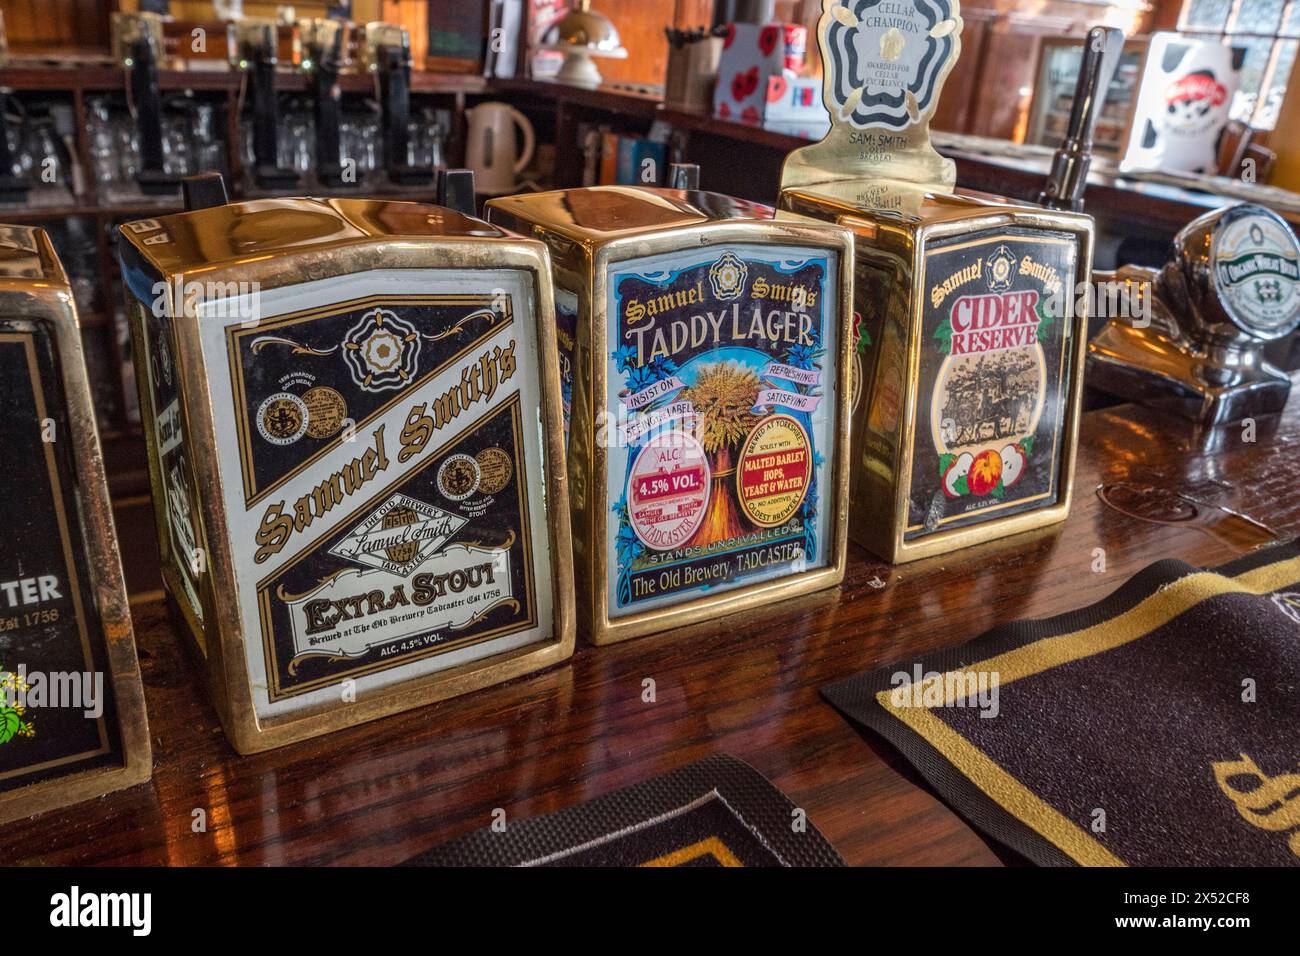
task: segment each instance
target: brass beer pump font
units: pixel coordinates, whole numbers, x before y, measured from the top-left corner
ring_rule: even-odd
[[[1099,283],[1119,283],[1125,315],[1112,318],[1089,346],[1087,380],[1089,387],[1166,410],[1203,424],[1218,425],[1282,411],[1290,394],[1290,378],[1265,360],[1264,346],[1292,334],[1300,324],[1300,249],[1295,234],[1279,215],[1260,206],[1244,204],[1210,212],[1189,224],[1175,237],[1168,262],[1160,270],[1131,265],[1095,276]]]
[[[955,189],[956,165],[933,149],[929,127],[944,82],[960,55],[963,21],[956,0],[911,0],[883,5],[873,0],[824,0],[818,36],[824,65],[823,98],[832,122],[824,141],[792,152],[784,166],[780,207],[790,217],[827,220],[851,227],[855,238],[854,326],[851,340],[853,417],[850,480],[850,537],[888,561],[901,563],[1060,523],[1068,515],[1073,480],[1086,324],[1074,291],[1091,270],[1094,224],[1065,201],[1085,166],[1086,144],[1081,138],[1060,179],[1063,188],[1052,209]]]
[[[573,571],[551,265],[545,246],[445,206],[354,198],[266,198],[228,204],[218,175],[186,181],[190,211],[125,223],[120,245],[166,593],[196,653],[221,721],[238,752],[260,751],[468,692],[564,661],[574,645]],[[439,195],[465,210],[474,189],[466,174],[446,171]]]

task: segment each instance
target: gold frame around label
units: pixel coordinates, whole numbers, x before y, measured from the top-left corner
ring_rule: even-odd
[[[1087,307],[1073,317],[1073,351],[1062,367],[1070,371],[1070,393],[1063,404],[1057,502],[1045,507],[906,540],[917,422],[925,265],[929,243],[948,237],[1016,228],[1048,230],[1074,235],[1078,248],[1070,302],[1077,282],[1091,280],[1094,227],[1091,218],[955,190],[955,164],[934,152],[928,127],[947,79],[961,54],[960,0],[952,0],[952,27],[942,28],[955,40],[951,55],[939,70],[929,110],[916,116],[899,143],[893,140],[872,156],[852,141],[858,130],[837,112],[831,100],[833,57],[828,55],[828,29],[844,8],[838,0],[823,0],[818,36],[827,71],[823,83],[823,98],[833,123],[824,141],[791,153],[784,166],[779,207],[785,214],[841,224],[853,229],[859,264],[905,266],[893,287],[884,290],[868,282],[853,297],[900,296],[906,379],[899,416],[902,432],[890,458],[869,451],[864,440],[851,485],[851,537],[890,563],[905,563],[1059,523],[1066,518],[1071,503],[1087,335]],[[873,406],[867,388],[874,385],[876,370],[864,361],[862,392],[853,427],[855,442],[867,433],[866,425],[884,406]],[[869,360],[883,362],[883,342],[874,345]]]
[[[932,557],[1012,535],[1038,530],[1065,521],[1072,500],[1087,337],[1087,309],[1077,309],[1072,321],[1073,340],[1063,368],[1069,370],[1070,384],[1064,401],[1057,503],[1045,507],[928,535],[916,540],[904,541],[912,475],[922,342],[924,262],[930,242],[955,236],[1028,228],[1073,235],[1078,248],[1074,284],[1091,276],[1094,226],[1090,216],[1015,205],[989,197],[929,194],[921,200],[915,216],[901,217],[891,212],[877,212],[819,193],[815,189],[783,191],[781,207],[801,216],[813,216],[850,227],[862,249],[858,259],[871,259],[873,253],[892,255],[909,263],[908,287],[893,292],[907,297],[903,313],[905,339],[906,380],[900,414],[901,433],[895,460],[871,456],[854,467],[891,475],[888,494],[857,496],[858,486],[851,482],[851,538],[894,565]],[[873,382],[874,369],[864,366],[864,391],[854,416],[853,433],[862,434],[875,409],[865,388]],[[861,294],[879,294],[876,290],[863,289]]]
[[[552,560],[552,638],[360,694],[355,702],[322,704],[280,716],[258,717],[244,651],[246,640],[261,640],[260,634],[243,634],[238,601],[216,599],[216,594],[235,595],[234,556],[229,538],[210,529],[226,527],[215,427],[216,415],[225,413],[214,408],[195,315],[176,314],[173,293],[176,280],[194,277],[164,270],[142,237],[125,226],[122,234],[151,271],[151,278],[166,283],[166,306],[171,317],[185,441],[198,485],[193,513],[198,517],[198,536],[207,549],[208,567],[201,590],[205,626],[185,617],[195,643],[206,647],[207,684],[231,743],[239,753],[260,752],[442,700],[521,676],[569,659],[575,644],[572,547],[568,521],[548,521],[549,547]],[[548,513],[563,515],[569,511],[550,260],[543,244],[515,236],[369,236],[345,244],[288,250],[281,256],[252,255],[223,262],[202,271],[204,282],[257,282],[262,291],[311,281],[383,269],[510,270],[526,272],[532,279],[541,399],[540,414],[546,436],[542,456]],[[145,377],[137,375],[147,435],[155,412]],[[138,361],[142,316],[135,308],[131,330]],[[151,438],[150,467],[155,496],[160,475]],[[174,587],[174,557],[164,564],[164,582]]]
[[[841,309],[838,337],[836,414],[834,430],[836,454],[827,502],[837,506],[828,524],[832,532],[825,567],[690,600],[673,606],[655,608],[610,619],[607,577],[610,571],[605,522],[610,506],[608,495],[608,457],[604,448],[594,446],[588,487],[595,490],[591,532],[593,571],[593,613],[592,643],[599,645],[627,640],[673,628],[683,628],[714,620],[723,615],[745,615],[781,600],[808,594],[838,585],[845,575],[847,550],[847,508],[839,506],[847,497],[849,413],[842,386],[851,374],[846,344],[851,328],[849,310]],[[602,408],[608,387],[607,371],[608,275],[616,262],[684,249],[693,250],[726,244],[807,246],[836,252],[841,304],[851,295],[853,252],[846,236],[836,237],[817,228],[781,223],[744,224],[722,222],[658,235],[619,238],[598,247],[591,272],[593,398],[600,395]],[[738,627],[748,619],[736,618]]]
[[[52,333],[67,412],[73,473],[80,489],[81,511],[76,517],[64,515],[64,536],[82,535],[90,589],[99,615],[105,649],[105,661],[116,704],[122,761],[120,766],[101,767],[37,782],[0,794],[0,823],[80,802],[148,781],[152,768],[152,753],[135,641],[83,352],[81,329],[68,280],[43,229],[27,228],[40,275],[0,277],[0,315],[17,326],[46,326]]]
[[[1061,237],[1035,236],[1031,234],[993,233],[982,231],[981,237],[967,243],[948,246],[932,251],[927,247],[919,252],[920,272],[923,278],[930,257],[956,252],[967,247],[995,242],[1047,243],[1065,245],[1073,251],[1072,257],[1077,265],[1077,240]],[[973,512],[948,516],[940,520],[939,526],[973,517],[973,524],[996,518],[997,512],[1058,495],[1062,477],[1059,472],[1054,476],[1049,490],[1033,497],[1018,499]],[[1061,409],[1068,405],[1067,375],[1072,374],[1069,351],[1074,342],[1073,337],[1062,335],[1060,354],[1056,358],[1061,376],[1057,396]],[[908,481],[899,500],[903,518],[902,532],[904,536],[925,526],[909,524],[907,507],[911,482],[911,461],[909,460]],[[908,423],[908,449],[914,449],[922,409],[918,407],[916,415]],[[1063,429],[1053,431],[1052,454],[1054,458],[1063,437]],[[924,317],[924,309],[922,305],[921,322]],[[917,380],[918,400],[920,384]],[[918,348],[918,374],[920,369]]]
[[[850,349],[854,248],[848,231],[821,223],[740,217],[709,220],[702,215],[682,226],[671,225],[649,211],[689,204],[689,192],[598,186],[596,190],[617,203],[620,192],[649,200],[632,199],[608,220],[621,225],[617,233],[588,228],[573,221],[532,220],[511,197],[488,202],[489,218],[546,240],[562,286],[578,296],[578,309],[569,454],[574,493],[575,560],[585,572],[578,577],[581,633],[594,645],[606,645],[675,629],[701,627],[726,616],[739,627],[762,618],[762,610],[773,603],[832,588],[843,581],[847,560],[848,518]],[[834,463],[822,500],[832,509],[826,567],[610,619],[607,582],[610,569],[605,523],[609,508],[607,451],[594,441],[596,409],[603,409],[607,390],[608,275],[612,266],[622,261],[728,244],[804,246],[836,254],[839,284],[834,301],[839,306]],[[645,218],[638,221],[637,208],[644,202]]]
[[[73,547],[65,501],[65,489],[60,479],[53,442],[44,442],[43,461],[50,485],[58,529],[59,544],[67,572],[67,584],[75,614],[84,672],[91,673],[95,670],[82,596],[82,584]],[[46,400],[48,383],[42,381],[35,351],[37,330],[34,326],[28,330],[0,331],[0,343],[21,343],[38,421],[49,420]],[[95,757],[110,752],[105,712],[97,720],[99,745],[97,749],[52,760],[42,764],[0,773],[0,780],[21,774]]]

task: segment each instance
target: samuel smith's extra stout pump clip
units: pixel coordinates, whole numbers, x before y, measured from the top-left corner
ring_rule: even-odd
[[[452,208],[420,203],[347,198],[264,198],[226,204],[220,177],[207,175],[184,184],[190,211],[125,223],[119,244],[149,462],[163,579],[169,601],[192,643],[226,734],[239,752],[260,751],[461,694],[557,663],[573,653],[573,574],[551,265],[545,246]],[[472,210],[473,185],[454,174],[443,178],[445,200]]]

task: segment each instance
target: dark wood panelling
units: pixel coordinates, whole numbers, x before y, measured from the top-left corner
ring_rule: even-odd
[[[107,52],[110,39],[110,14],[114,6],[113,0],[0,0],[0,9],[3,13],[5,26],[11,49],[18,51],[28,48],[86,48],[101,47]]]
[[[664,29],[672,25],[685,29],[710,25],[712,16],[712,4],[706,0],[651,0],[597,0],[592,6],[610,18],[618,30],[623,43],[630,53],[627,60],[597,59],[597,65],[608,82],[640,84],[662,86],[665,80],[668,47]]]
[[[932,122],[934,129],[968,133],[974,115],[980,107],[981,77],[987,65],[990,30],[995,21],[995,14],[987,10],[963,7],[962,54],[949,76]]]

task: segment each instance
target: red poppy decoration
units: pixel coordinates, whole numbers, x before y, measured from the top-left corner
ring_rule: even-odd
[[[759,68],[755,66],[743,73],[737,73],[732,82],[732,96],[737,101],[742,101],[753,94],[757,90],[759,81]]]
[[[756,107],[751,105],[744,110],[741,118],[745,123],[754,124],[758,124],[760,119],[759,113]]]
[[[768,102],[777,102],[785,98],[788,88],[788,83],[783,75],[774,75],[769,78],[769,83],[767,91],[767,98]]]
[[[734,24],[728,23],[724,40],[724,49],[729,48],[732,44],[735,38],[736,32]]]
[[[725,119],[730,117],[731,113],[730,107],[727,103],[723,102],[718,106],[718,112],[719,116]]]
[[[770,25],[764,27],[760,33],[759,38],[759,47],[764,56],[770,56],[775,49],[780,35],[780,28],[775,25]]]

